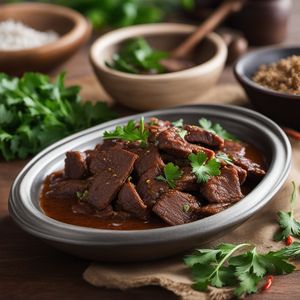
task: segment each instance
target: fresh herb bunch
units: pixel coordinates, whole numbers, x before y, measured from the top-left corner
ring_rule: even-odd
[[[197,250],[191,255],[185,257],[184,262],[191,270],[194,282],[193,286],[195,290],[205,291],[209,285],[219,288],[227,286],[234,287],[236,296],[240,297],[248,294],[257,292],[259,288],[258,286],[265,275],[270,274],[278,275],[291,273],[295,270],[295,266],[288,261],[292,259],[299,258],[300,254],[300,243],[295,243],[290,246],[274,252],[273,251],[263,254],[257,252],[256,248],[246,243],[237,245],[231,244],[222,244],[212,249],[201,249]]]
[[[170,188],[174,189],[176,186],[176,180],[177,180],[182,176],[182,172],[179,167],[174,164],[171,162],[167,164],[166,164],[164,168],[164,175],[161,175],[155,178],[158,180],[166,182],[169,186]]]
[[[213,123],[209,120],[205,118],[201,118],[200,120],[199,118],[199,123],[202,128],[217,135],[226,140],[237,140],[237,138],[233,135],[228,132],[218,123]]]
[[[158,74],[164,72],[164,68],[160,63],[161,60],[169,56],[168,52],[154,50],[148,43],[144,38],[135,38],[129,40],[123,45],[118,53],[113,55],[111,62],[106,62],[107,66],[114,69],[124,72],[136,74],[148,73],[153,74]]]
[[[193,153],[188,156],[188,158],[190,161],[192,168],[192,172],[196,175],[198,184],[199,183],[204,183],[208,181],[211,177],[220,175],[221,171],[220,170],[220,162],[219,162],[214,158],[213,158],[209,160],[207,159],[207,155],[203,152],[199,152],[196,154]]]
[[[288,212],[280,211],[278,214],[278,222],[281,229],[281,231],[276,233],[274,237],[275,240],[278,241],[284,240],[291,236],[296,237],[300,237],[300,224],[294,217],[294,210],[296,203],[297,197],[296,186],[295,182],[292,182],[292,192],[290,200],[290,211]]]
[[[94,105],[90,102],[82,102],[79,94],[80,88],[77,86],[65,87],[64,82],[64,73],[60,74],[54,83],[51,83],[48,76],[38,73],[25,73],[22,78],[12,77],[0,72],[0,154],[7,160],[18,158],[24,159],[29,156],[37,153],[44,148],[54,142],[73,133],[116,117],[116,116],[108,107],[105,103],[98,102]]]
[[[125,141],[129,141],[131,142],[136,141],[141,142],[142,147],[147,145],[147,144],[149,133],[150,132],[145,129],[145,124],[144,119],[142,116],[140,120],[138,127],[134,120],[130,120],[126,125],[122,126],[117,126],[114,131],[109,132],[105,130],[103,137],[105,139],[121,139]]]

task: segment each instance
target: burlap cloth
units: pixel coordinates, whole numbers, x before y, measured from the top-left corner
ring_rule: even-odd
[[[158,285],[173,292],[184,300],[196,300],[209,299],[218,300],[231,298],[232,293],[232,289],[220,289],[210,288],[207,293],[196,292],[191,287],[191,280],[189,272],[183,264],[182,255],[177,258],[167,259],[161,261],[145,263],[123,264],[110,264],[92,263],[86,270],[83,275],[84,279],[91,284],[97,286],[110,288],[125,289],[150,285]],[[240,243],[247,241],[251,241],[257,245],[259,250],[265,250],[276,249],[285,245],[282,243],[277,243],[272,240],[274,233],[278,228],[276,221],[276,215],[279,210],[287,210],[289,207],[289,199],[291,191],[291,186],[290,182],[293,180],[300,182],[300,142],[291,141],[293,148],[293,161],[292,170],[288,180],[270,203],[261,211],[235,230],[222,237],[222,238],[212,243],[205,245],[205,247],[211,247],[221,242]],[[202,99],[207,103],[221,103],[242,105],[246,105],[246,99],[243,93],[239,87],[235,85],[220,85],[207,93]],[[298,204],[295,215],[300,218],[300,206]]]

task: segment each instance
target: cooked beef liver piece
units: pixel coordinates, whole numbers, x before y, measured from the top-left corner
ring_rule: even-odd
[[[240,184],[241,185],[246,181],[247,177],[248,174],[246,170],[236,165],[230,165],[237,170],[239,178]]]
[[[78,151],[70,151],[66,153],[65,164],[64,173],[66,178],[71,179],[81,179],[85,176],[87,172],[87,168],[84,154]]]
[[[214,155],[213,151],[200,146],[191,144],[186,141],[179,136],[177,128],[173,127],[165,130],[160,133],[157,137],[158,148],[163,151],[180,158],[186,158],[192,153],[196,153],[200,151],[202,151],[206,153],[209,158]]]
[[[199,188],[199,184],[197,184],[196,176],[192,173],[192,168],[190,167],[185,167],[181,168],[182,173],[183,172],[181,177],[176,182],[176,189],[180,191],[184,191],[189,192],[197,191]]]
[[[244,156],[246,152],[246,149],[243,143],[237,142],[230,140],[226,140],[224,141],[224,145],[221,149],[221,151],[231,156],[232,155],[237,155]]]
[[[162,159],[165,164],[172,162],[176,165],[180,167],[190,166],[190,164],[189,160],[176,157],[172,155],[166,153],[162,153],[161,156]]]
[[[148,213],[147,206],[146,206],[137,192],[134,185],[130,182],[126,182],[122,187],[118,195],[118,197],[115,203],[117,209],[123,211],[125,211],[138,218],[144,220],[147,218]]]
[[[98,156],[93,159],[90,164],[90,169],[92,173],[96,174],[93,179],[89,187],[88,192],[88,202],[92,205],[101,210],[107,207],[115,197],[126,180],[132,171],[135,162],[138,156],[126,150],[113,148],[106,151],[99,152]]]
[[[82,193],[86,190],[88,189],[88,181],[75,179],[69,179],[71,180],[66,180],[58,181],[54,183],[49,185],[49,190],[46,194],[46,197],[50,199],[52,198],[57,199],[77,199],[77,192]]]
[[[218,213],[224,210],[230,206],[231,205],[233,204],[229,203],[212,203],[214,204],[210,204],[203,206],[199,207],[199,209],[197,210],[202,217],[205,217],[213,215]]]
[[[139,154],[139,156],[135,163],[135,167],[134,167],[136,172],[139,177],[149,169],[150,169],[155,167],[159,169],[163,169],[164,168],[164,164],[163,160],[162,160],[157,148],[153,145],[151,145],[147,148],[142,150]]]
[[[258,179],[262,178],[265,174],[265,172],[261,167],[260,165],[245,157],[236,155],[231,157],[234,163],[235,164],[240,167],[246,170],[247,171],[250,178]]]
[[[145,172],[140,178],[137,184],[136,188],[143,201],[147,206],[152,207],[155,203],[162,193],[166,192],[169,188],[166,182],[156,180],[157,176],[161,175],[161,170],[157,168],[154,167]]]
[[[154,144],[159,133],[165,130],[171,126],[171,122],[170,121],[166,121],[160,120],[156,118],[151,118],[150,121],[152,124],[153,125],[148,125],[149,135],[148,141]]]
[[[221,171],[221,175],[213,177],[203,184],[202,185],[200,190],[202,194],[207,200],[210,203],[233,203],[238,201],[242,199],[243,195],[241,191],[239,179],[237,170],[235,168],[228,166],[224,166]]]
[[[174,190],[170,190],[162,195],[161,196],[156,203],[153,208],[153,212],[163,219],[167,224],[172,225],[178,225],[188,223],[197,220],[198,214],[197,210],[199,207],[198,203],[195,197],[189,194]]]
[[[196,143],[203,144],[207,146],[219,149],[220,148],[224,146],[224,140],[220,137],[217,135],[213,133],[203,129],[197,126],[189,125],[185,125],[184,128],[187,132],[185,136],[185,138],[188,142],[192,143]]]

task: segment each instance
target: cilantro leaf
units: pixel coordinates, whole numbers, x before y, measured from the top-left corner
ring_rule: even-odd
[[[183,119],[181,119],[183,118],[179,119],[176,121],[172,122],[172,125],[176,127],[181,128],[183,127]]]
[[[183,128],[184,124],[183,123],[183,119],[179,119],[179,120],[172,122],[172,125],[177,128],[177,131],[179,135],[182,139],[184,139],[187,133],[188,132],[184,129]]]
[[[199,118],[199,123],[202,128],[217,135],[226,140],[237,140],[237,138],[224,129],[220,124],[216,123],[214,124],[209,120],[205,118],[201,118],[200,120]]]
[[[97,102],[95,105],[90,102],[83,102],[79,94],[80,88],[77,86],[65,87],[65,73],[59,74],[54,82],[51,82],[48,76],[40,73],[25,73],[21,78],[9,76],[0,72],[0,155],[9,160],[19,158],[24,159],[29,156],[34,155],[50,144],[62,138],[81,130],[108,120],[115,118],[116,116],[108,107],[105,103]]]
[[[170,188],[174,189],[176,186],[176,180],[177,180],[182,176],[182,172],[179,167],[170,162],[171,163],[166,164],[164,168],[164,175],[157,176],[156,179],[162,181],[164,181],[168,184]]]
[[[163,73],[165,70],[163,66],[160,63],[161,60],[166,58],[170,55],[167,52],[155,50],[156,49],[151,48],[147,41],[143,38],[137,38],[131,39],[124,43],[119,52],[113,55],[111,62],[106,62],[106,65],[111,68],[124,72],[136,74],[141,74],[145,73],[156,74]]]
[[[145,128],[144,118],[142,116],[140,120],[138,127],[135,122],[136,121],[130,120],[129,120],[127,124],[123,126],[116,126],[115,130],[110,132],[106,131],[104,133],[103,138],[106,139],[121,139],[125,141],[140,141],[142,146],[146,146],[149,134],[149,133]]]
[[[226,153],[219,151],[216,155],[215,157],[218,162],[221,163],[223,162],[230,165],[233,165],[233,161],[232,160]]]
[[[192,172],[196,175],[198,184],[199,183],[207,182],[212,176],[216,176],[220,175],[220,163],[214,158],[207,160],[207,155],[203,152],[198,152],[197,154],[191,153],[188,157],[191,163],[192,168]]]
[[[241,244],[237,245],[231,244],[222,244],[212,249],[198,249],[191,255],[184,258],[184,262],[191,270],[194,283],[193,288],[201,291],[205,291],[209,285],[216,287],[230,286],[235,288],[235,292],[236,296],[240,297],[246,294],[254,293],[258,291],[258,283],[268,274],[287,274],[293,272],[296,268],[287,260],[299,257],[300,253],[300,243],[293,243],[295,244],[278,251],[271,251],[267,253],[258,253],[255,246],[249,251],[250,244]]]
[[[294,217],[294,210],[296,203],[297,195],[295,182],[292,182],[292,192],[290,200],[290,210],[289,212],[285,212],[281,211],[278,213],[278,222],[281,229],[281,231],[276,233],[273,238],[277,241],[280,241],[285,239],[289,236],[298,237],[300,237],[300,224]]]

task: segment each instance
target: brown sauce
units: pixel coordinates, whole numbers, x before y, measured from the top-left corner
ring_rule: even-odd
[[[132,217],[128,218],[120,218],[116,217],[111,219],[102,219],[94,215],[86,215],[74,213],[71,206],[78,202],[75,200],[50,199],[44,196],[49,189],[50,175],[45,179],[40,198],[40,204],[41,208],[46,215],[58,221],[69,224],[86,227],[102,229],[117,230],[140,230],[158,228],[169,226],[157,217],[153,216],[148,221],[143,221]],[[258,149],[252,146],[247,145],[246,150],[246,157],[259,164],[264,167],[266,167],[266,161]],[[245,195],[249,194],[254,188],[256,184],[246,181],[246,183],[241,187],[244,194]],[[61,172],[56,172],[57,176],[61,176]]]

